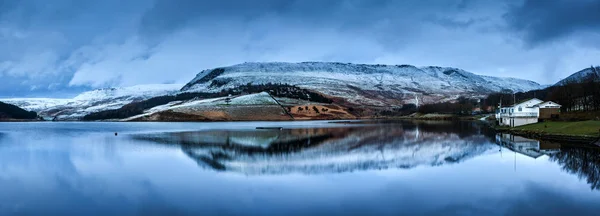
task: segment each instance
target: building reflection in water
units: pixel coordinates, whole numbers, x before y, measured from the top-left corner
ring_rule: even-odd
[[[555,153],[560,151],[560,145],[547,142],[546,143],[542,143],[538,140],[526,138],[509,134],[504,134],[498,133],[495,138],[497,144],[510,150],[532,158],[536,159],[544,155],[549,154]]]

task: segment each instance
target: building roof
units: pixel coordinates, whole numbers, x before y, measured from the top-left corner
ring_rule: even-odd
[[[540,102],[538,103],[533,104],[535,105],[527,106],[529,108],[534,107],[538,107],[546,105],[557,106],[560,108],[562,105],[552,101],[545,101],[545,102],[541,100],[536,98],[531,98],[533,99],[529,99],[520,101],[517,103],[510,106],[505,106],[500,108],[513,108],[518,106],[522,104],[524,104],[533,100],[538,100],[534,102]]]
[[[512,106],[515,106],[528,103],[529,102],[534,101],[534,104],[529,107],[531,107],[537,104],[539,104],[545,102],[541,100],[536,98],[530,98],[532,99],[525,100],[515,104]]]
[[[528,107],[532,107],[538,104],[540,104],[544,102],[544,101],[541,100],[536,98],[532,98],[530,99],[522,100],[510,106],[505,106],[500,108],[508,108],[513,107],[529,102],[533,100],[537,100],[535,104],[531,106]]]
[[[551,101],[548,101],[534,105],[535,106],[539,107],[540,106],[546,105],[546,104],[554,106],[558,106],[559,108],[563,105],[561,105],[555,102]]]

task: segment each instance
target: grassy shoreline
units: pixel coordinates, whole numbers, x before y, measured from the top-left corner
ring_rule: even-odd
[[[512,128],[508,127],[495,127],[495,131],[508,133],[516,135],[539,139],[555,141],[575,142],[582,143],[590,143],[597,140],[600,136],[600,121],[590,120],[586,121],[578,121],[558,122],[560,121],[543,122],[521,126]]]

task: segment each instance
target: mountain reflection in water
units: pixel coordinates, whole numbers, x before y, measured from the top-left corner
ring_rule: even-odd
[[[598,147],[559,143],[550,143],[497,133],[475,122],[357,122],[295,121],[289,122],[142,123],[119,123],[103,122],[3,123],[0,128],[0,215],[145,215],[149,214],[170,215],[597,215],[600,210],[600,160]],[[283,127],[283,130],[255,130],[256,127]]]
[[[572,145],[546,142],[505,134],[496,134],[485,127],[473,122],[412,122],[408,121],[358,125],[346,127],[318,128],[295,128],[279,130],[218,130],[132,135],[134,139],[173,145],[179,145],[184,153],[197,162],[200,167],[221,171],[234,172],[252,175],[298,173],[309,174],[351,172],[351,171],[395,168],[408,169],[420,166],[437,166],[461,162],[481,155],[498,151],[498,146],[523,155],[536,159],[546,155],[550,160],[559,164],[565,171],[576,175],[581,179],[586,179],[593,189],[600,189],[600,148],[593,146]]]
[[[435,166],[451,163],[456,163],[493,150],[495,146],[478,125],[471,122],[418,123],[410,122],[402,122],[348,127],[269,130],[225,130],[134,135],[135,139],[152,141],[167,144],[181,145],[182,150],[202,167],[223,171],[238,172],[251,175],[266,174],[303,173],[308,174],[394,168],[411,168],[422,165]]]

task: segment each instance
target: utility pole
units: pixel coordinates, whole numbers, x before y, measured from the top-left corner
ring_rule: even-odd
[[[516,97],[514,92],[513,94],[513,105],[517,104],[516,103]]]

